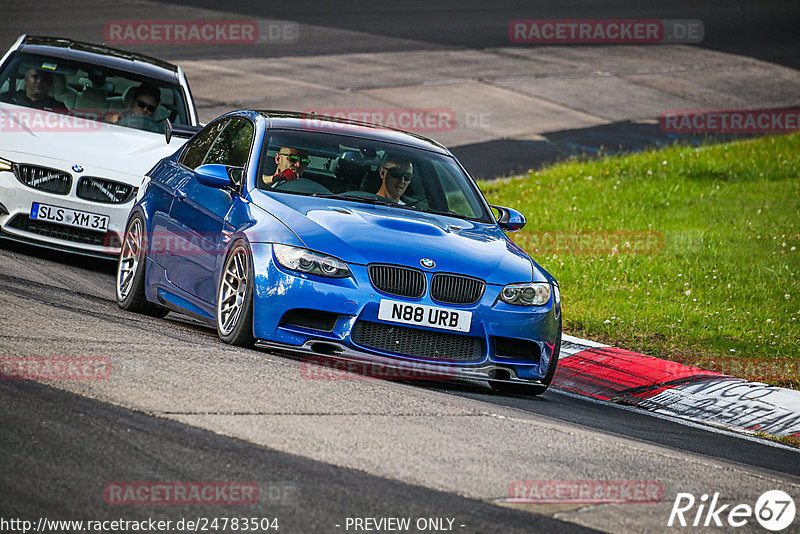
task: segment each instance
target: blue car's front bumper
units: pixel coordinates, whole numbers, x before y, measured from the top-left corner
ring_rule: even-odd
[[[545,306],[527,307],[508,305],[497,298],[502,286],[489,284],[479,302],[469,306],[446,305],[432,300],[427,292],[421,299],[410,299],[381,293],[371,285],[366,266],[349,264],[353,277],[342,279],[325,278],[286,270],[274,261],[271,244],[252,243],[255,283],[253,327],[258,346],[388,365],[412,366],[422,372],[487,380],[538,382],[544,378],[552,358],[556,358],[560,333],[560,304],[557,290]],[[426,327],[404,325],[377,319],[380,300],[384,299],[473,312],[469,332],[463,333]]]

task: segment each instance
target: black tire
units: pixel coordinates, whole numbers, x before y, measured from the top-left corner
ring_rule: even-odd
[[[552,381],[556,371],[560,354],[561,338],[562,334],[561,329],[561,320],[559,320],[559,331],[553,354],[549,363],[547,373],[540,383],[530,383],[532,384],[518,383],[488,382],[492,390],[500,394],[504,394],[526,396],[538,396],[545,392],[549,387]]]
[[[146,300],[144,286],[146,264],[146,234],[144,221],[140,214],[135,213],[128,222],[118,262],[116,281],[116,298],[119,307],[124,310],[143,314],[155,317],[164,317],[170,311]]]
[[[253,308],[254,278],[252,260],[249,250],[243,240],[235,243],[226,257],[217,295],[217,302],[216,325],[219,338],[225,343],[237,346],[250,346],[254,343],[253,328]]]

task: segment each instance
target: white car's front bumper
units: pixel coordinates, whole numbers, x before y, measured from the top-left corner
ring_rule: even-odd
[[[77,180],[73,175],[71,187],[68,194],[55,194],[30,187],[19,181],[12,171],[1,171],[0,179],[0,237],[47,246],[55,249],[73,251],[100,257],[111,258],[119,255],[122,237],[127,218],[135,199],[132,198],[122,204],[113,204],[91,201],[76,196]],[[109,217],[108,231],[99,231],[48,221],[31,219],[31,207],[35,202]],[[59,169],[68,173],[69,169]]]

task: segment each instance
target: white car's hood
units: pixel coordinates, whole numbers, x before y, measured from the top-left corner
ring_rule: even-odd
[[[73,173],[73,165],[82,166],[84,175],[107,177],[138,186],[144,174],[148,171],[162,158],[172,154],[185,143],[186,139],[174,137],[168,145],[163,134],[149,132],[6,104],[0,104],[0,157],[18,163],[39,164]]]

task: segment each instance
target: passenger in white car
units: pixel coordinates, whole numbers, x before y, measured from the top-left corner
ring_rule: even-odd
[[[158,88],[154,86],[146,84],[142,84],[135,90],[127,111],[121,114],[110,114],[107,119],[110,122],[120,125],[155,132],[163,131],[153,117],[160,102],[160,92]]]
[[[34,68],[30,68],[26,72],[24,80],[24,91],[10,91],[0,95],[0,99],[4,102],[41,110],[60,112],[66,112],[66,105],[52,97],[47,96],[53,82],[53,76],[50,72]]]

